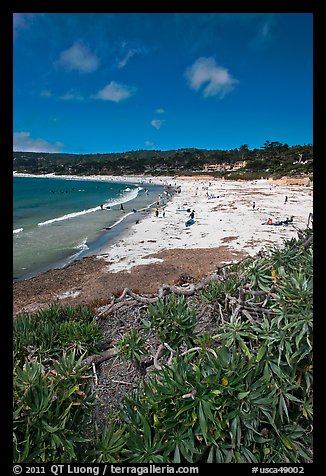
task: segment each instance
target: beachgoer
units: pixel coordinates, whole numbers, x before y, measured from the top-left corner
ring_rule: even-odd
[[[269,218],[267,222],[268,225],[272,225],[273,223],[271,218]]]
[[[194,211],[193,209],[189,216],[191,219],[194,219]]]
[[[256,205],[255,202],[255,200],[252,205],[253,210],[254,210]]]
[[[157,208],[155,212],[156,217],[160,216],[159,215],[159,211]]]
[[[103,209],[103,204],[100,205],[101,209],[102,211]]]
[[[288,197],[286,195],[284,203],[287,203],[288,199]]]
[[[121,202],[120,209],[123,210],[124,210],[123,204]]]

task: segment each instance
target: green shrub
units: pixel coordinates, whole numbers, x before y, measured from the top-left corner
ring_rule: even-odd
[[[195,341],[194,329],[197,323],[196,312],[192,309],[191,309],[187,300],[184,296],[175,297],[174,295],[170,295],[165,301],[161,300],[154,304],[150,304],[148,307],[147,320],[143,320],[143,324],[145,328],[154,330],[162,344],[166,342],[174,349],[177,349],[182,343],[191,344]]]
[[[172,463],[312,463],[313,375],[313,281],[313,252],[308,230],[297,239],[285,242],[283,248],[276,248],[236,267],[220,281],[212,283],[202,291],[201,298],[212,304],[212,313],[223,307],[223,320],[212,319],[210,329],[195,335],[196,313],[185,297],[170,296],[149,307],[141,332],[133,329],[116,342],[118,351],[124,359],[139,363],[145,353],[144,330],[174,349],[168,362],[150,372],[136,390],[126,396],[101,430],[89,425],[95,400],[90,387],[90,375],[82,365],[83,356],[77,357],[80,352],[94,350],[98,344],[100,333],[87,310],[54,307],[42,314],[20,316],[14,324],[14,349],[16,357],[14,375],[14,462],[54,462]],[[64,347],[75,349],[70,354],[62,353]],[[48,358],[52,358],[51,370],[46,370]]]
[[[42,310],[32,314],[19,314],[15,319],[13,325],[13,347],[16,358],[24,362],[24,360],[29,354],[28,350],[32,348],[36,350],[38,355],[44,357],[56,357],[61,355],[63,350],[68,348],[77,350],[79,354],[87,351],[93,354],[99,347],[101,336],[100,328],[93,321],[94,316],[93,312],[86,307],[80,306],[75,307],[52,305],[48,309]]]
[[[139,331],[133,329],[127,333],[119,339],[116,346],[118,350],[119,355],[121,356],[123,360],[128,360],[132,362],[140,362],[143,356],[147,355],[147,352],[145,348],[145,342],[144,338],[140,335]]]
[[[196,336],[196,347],[183,353],[176,352],[171,364],[155,370],[139,389],[125,398],[120,416],[129,436],[123,451],[127,462],[166,462],[183,463],[222,462],[303,463],[312,461],[312,329],[312,247],[303,246],[306,239],[304,235],[301,240],[289,240],[281,250],[274,249],[271,254],[258,257],[252,262],[239,266],[239,272],[248,292],[243,295],[243,307],[234,312],[234,307],[226,305],[224,321],[212,332]],[[161,342],[173,340],[175,329],[171,323],[171,314],[176,320],[175,303],[167,302],[151,307],[149,328],[154,329],[160,337]],[[208,301],[223,300],[231,293],[238,298],[240,293],[229,280],[223,285],[219,282],[209,285],[202,294]],[[194,344],[192,340],[187,342],[188,346]]]
[[[16,366],[14,371],[13,394],[14,401],[13,418],[14,463],[31,462],[35,463],[46,462],[67,462],[78,461],[84,457],[85,445],[89,440],[86,435],[86,425],[90,420],[95,399],[91,389],[90,380],[92,376],[82,364],[83,355],[77,359],[74,351],[68,354],[64,353],[62,357],[55,362],[54,369],[50,371],[45,371],[42,365],[42,361],[26,362],[23,368]]]
[[[238,276],[231,276],[226,279],[218,281],[213,281],[206,286],[201,292],[201,296],[204,302],[210,303],[218,301],[223,301],[227,295],[234,295],[237,291],[240,285],[240,280]]]

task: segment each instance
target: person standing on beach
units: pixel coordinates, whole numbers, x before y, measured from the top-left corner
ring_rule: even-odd
[[[255,202],[255,200],[252,205],[252,209],[254,210],[256,205]]]
[[[193,209],[189,216],[191,219],[194,219],[194,213],[195,213]]]

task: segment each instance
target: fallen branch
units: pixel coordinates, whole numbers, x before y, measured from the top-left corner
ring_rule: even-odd
[[[117,353],[116,349],[112,348],[111,348],[101,353],[103,354],[95,354],[86,358],[83,362],[84,365],[92,365],[93,363],[97,366],[116,355]]]
[[[187,350],[180,354],[181,357],[188,354],[189,353],[194,352],[198,350],[202,350],[202,348],[200,347],[195,347],[191,348]]]
[[[162,369],[161,365],[158,364],[158,361],[161,353],[164,348],[164,345],[162,344],[160,344],[158,348],[156,354],[155,352],[153,363],[154,367],[158,370],[160,370]]]
[[[303,247],[307,247],[313,240],[313,235],[311,235],[302,245]]]
[[[164,345],[170,352],[170,356],[168,360],[168,365],[171,365],[172,363],[173,357],[176,353],[176,351],[170,347],[171,346],[167,343],[164,343]]]
[[[235,263],[229,263],[222,266],[218,267],[217,271],[205,277],[196,284],[190,284],[186,287],[163,284],[159,289],[157,294],[151,297],[138,294],[127,288],[125,288],[119,298],[112,298],[111,303],[100,307],[96,310],[95,319],[104,318],[120,309],[121,307],[126,306],[130,307],[138,303],[148,304],[152,304],[163,298],[169,294],[181,295],[186,296],[191,296],[202,289],[208,284],[213,281],[217,281],[223,279],[235,273],[234,272],[226,273],[226,268],[231,266]],[[239,264],[248,259],[253,259],[253,257],[247,257],[236,264]],[[126,301],[126,297],[131,297],[133,300]]]
[[[137,304],[138,302],[147,304],[154,303],[158,300],[158,297],[148,297],[142,296],[138,294],[127,288],[125,288],[119,298],[111,300],[110,304],[103,306],[97,309],[96,313],[96,317],[100,317],[102,318],[114,313],[119,309],[124,306],[131,306]],[[127,301],[123,299],[129,296],[132,300]]]
[[[243,309],[254,312],[261,313],[273,314],[277,314],[275,311],[260,307],[252,305],[251,306],[245,305],[243,308]]]
[[[136,386],[137,385],[131,382],[129,382],[118,380],[110,380],[114,383],[128,385]]]
[[[196,396],[196,391],[193,387],[193,389],[191,389],[191,392],[183,395],[182,396],[183,399],[192,398],[192,400],[195,400]]]
[[[94,385],[97,386],[98,384],[98,379],[96,371],[95,364],[96,363],[92,362],[92,366],[94,378]]]

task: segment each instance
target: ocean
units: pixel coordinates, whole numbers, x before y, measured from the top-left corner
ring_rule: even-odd
[[[29,177],[13,176],[13,281],[27,279],[49,269],[63,266],[74,260],[85,256],[102,245],[110,242],[126,226],[141,218],[142,213],[158,200],[158,195],[163,193],[163,186],[146,183],[131,183],[99,180],[51,177]]]

